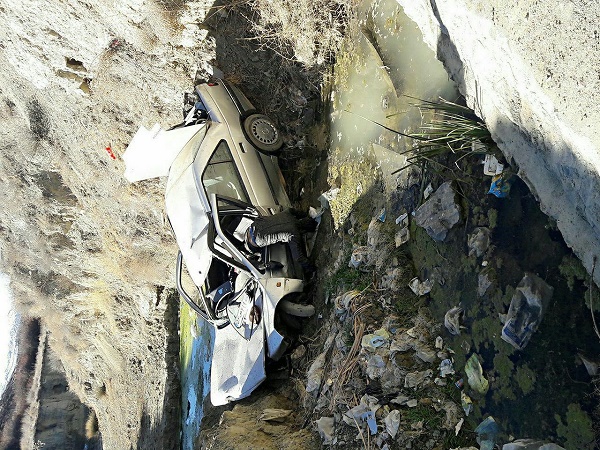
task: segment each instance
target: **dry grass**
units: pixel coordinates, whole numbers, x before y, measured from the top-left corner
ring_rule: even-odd
[[[91,439],[98,434],[98,420],[94,410],[90,410],[85,425],[85,433],[86,439]]]
[[[31,386],[27,394],[27,408],[23,416],[21,428],[21,438],[20,442],[21,448],[34,448],[35,434],[36,427],[35,427],[39,412],[40,403],[39,402],[39,393],[42,375],[42,363],[44,356],[47,343],[47,335],[44,327],[41,328],[36,356],[35,369],[31,378]]]
[[[351,11],[352,0],[328,0],[317,2],[310,0],[250,0],[246,2],[255,14],[251,19],[253,30],[260,42],[278,53],[287,59],[293,59],[308,67],[320,66],[330,61],[340,47]]]

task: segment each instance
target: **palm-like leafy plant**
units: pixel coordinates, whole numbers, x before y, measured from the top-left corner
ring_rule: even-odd
[[[406,135],[416,141],[415,147],[402,153],[412,155],[407,158],[407,166],[427,161],[432,161],[436,157],[451,153],[458,155],[456,163],[466,156],[473,154],[486,153],[489,149],[494,144],[489,131],[483,121],[477,117],[471,108],[440,98],[437,102],[422,100],[416,106],[421,110],[423,117],[430,117],[430,119],[422,125],[419,132]]]

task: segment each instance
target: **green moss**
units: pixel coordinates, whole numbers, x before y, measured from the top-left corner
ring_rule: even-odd
[[[362,207],[356,203],[363,194],[369,192],[379,181],[379,173],[375,166],[368,160],[360,162],[340,160],[342,152],[338,147],[333,152],[329,172],[328,181],[332,186],[340,182],[340,190],[335,199],[330,202],[330,211],[334,220],[335,228],[339,228],[347,218],[354,207]],[[365,211],[361,210],[359,216],[366,217],[370,217],[371,213],[370,208],[372,204],[369,200],[366,205],[369,210]]]
[[[585,280],[587,276],[587,272],[581,263],[579,259],[572,255],[568,254],[563,257],[561,262],[559,266],[559,270],[561,274],[566,279],[569,290],[573,291],[574,285],[576,280]]]
[[[566,416],[566,423],[562,423],[562,418],[557,414],[554,416],[558,423],[556,431],[558,436],[563,439],[566,450],[590,450],[594,448],[594,441],[595,437],[593,429],[593,424],[591,418],[581,408],[579,404],[572,403],[568,405]]]
[[[517,398],[511,386],[510,380],[504,379],[502,380],[497,380],[493,387],[493,399],[496,403],[500,403],[509,400],[515,401]]]
[[[333,292],[343,292],[350,289],[354,289],[361,291],[370,286],[373,282],[373,276],[371,272],[364,272],[347,266],[343,266],[338,270],[325,282],[326,290]]]
[[[502,303],[507,309],[510,304],[512,300],[512,298],[515,292],[515,288],[511,286],[507,286],[504,294],[502,297]]]
[[[412,423],[423,421],[424,426],[430,429],[435,430],[441,428],[444,417],[444,411],[436,411],[431,407],[420,405],[417,406],[404,411],[402,415],[404,419]]]
[[[510,379],[514,368],[514,364],[507,355],[501,352],[495,355],[493,364],[495,372],[497,372],[498,376],[504,379]]]
[[[498,337],[501,332],[501,325],[496,318],[489,315],[481,319],[473,322],[471,333],[474,342],[477,347],[482,345],[487,348],[497,335]]]
[[[180,334],[180,368],[184,372],[190,363],[193,343],[194,338],[191,333],[191,328],[196,326],[196,314],[183,300],[180,304],[180,316],[179,314],[180,322],[179,326]]]
[[[497,224],[498,216],[498,211],[494,209],[489,209],[487,213],[489,224],[489,228],[492,229],[496,228]]]
[[[535,373],[526,365],[523,366],[519,367],[518,366],[515,375],[515,380],[522,391],[525,395],[531,392],[535,383],[536,379]]]
[[[399,295],[394,298],[395,301],[394,306],[396,309],[397,313],[404,317],[406,316],[411,317],[417,313],[419,308],[423,306],[425,301],[425,297],[417,298],[413,295],[409,295],[413,293],[406,295]]]
[[[470,257],[466,255],[462,255],[461,258],[461,268],[465,274],[466,275],[470,274],[474,272],[476,267],[478,267],[478,262],[476,257],[472,256]]]

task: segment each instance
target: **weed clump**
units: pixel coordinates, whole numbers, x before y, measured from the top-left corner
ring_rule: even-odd
[[[555,418],[558,422],[557,431],[557,435],[565,440],[565,448],[581,449],[581,450],[594,448],[594,439],[593,424],[590,418],[581,408],[579,404],[573,403],[568,405],[566,416],[566,423],[563,422],[560,416],[556,413]]]
[[[310,0],[252,0],[248,2],[251,9],[255,14],[251,21],[253,30],[259,40],[262,44],[278,53],[287,59],[296,60],[307,67],[320,66],[330,61],[340,46],[348,20],[351,4],[350,0],[328,0],[320,2],[314,2]]]

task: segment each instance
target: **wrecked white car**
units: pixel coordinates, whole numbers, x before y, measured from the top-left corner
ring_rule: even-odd
[[[167,214],[180,250],[177,260],[177,286],[181,296],[204,320],[216,329],[211,372],[211,403],[220,405],[246,397],[266,378],[265,361],[267,357],[276,360],[283,355],[290,343],[278,325],[282,315],[309,316],[314,313],[314,306],[299,304],[305,285],[302,268],[292,259],[288,245],[282,242],[251,251],[240,234],[239,224],[263,216],[276,214],[290,206],[275,154],[282,144],[281,136],[271,120],[255,111],[250,102],[239,90],[221,79],[197,85],[183,123],[166,132],[157,127],[152,130],[140,129],[130,144],[124,157],[127,165],[126,177],[131,181],[157,176],[168,176],[165,199]],[[181,279],[184,264],[197,289],[187,293]]]

